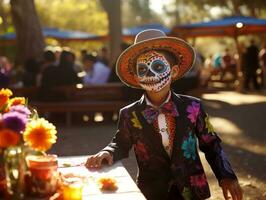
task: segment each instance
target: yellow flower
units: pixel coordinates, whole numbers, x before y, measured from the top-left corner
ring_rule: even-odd
[[[28,146],[29,146],[34,149],[42,151],[45,151],[51,148],[52,144],[54,144],[55,143],[57,138],[56,135],[57,132],[55,126],[51,123],[50,123],[46,120],[42,118],[35,120],[33,120],[27,124],[26,129],[23,135],[24,140]]]
[[[3,107],[7,102],[8,104],[9,97],[13,95],[12,91],[8,89],[1,89],[0,92],[0,108]]]
[[[208,133],[213,133],[214,131],[214,129],[212,125],[209,120],[209,116],[207,115],[205,118],[206,128],[208,129]]]
[[[25,105],[26,101],[24,97],[13,97],[15,98],[11,98],[9,101],[10,106],[19,105]]]
[[[135,110],[132,114],[133,115],[133,119],[132,117],[131,121],[133,124],[133,126],[139,129],[142,129],[142,126],[140,122],[137,117]]]
[[[6,148],[12,146],[14,146],[18,144],[20,138],[18,133],[15,132],[9,129],[3,128],[5,129],[0,130],[0,148]]]
[[[9,110],[11,106],[20,105],[25,105],[26,101],[24,97],[13,97],[15,98],[11,98],[8,102],[8,104],[5,110],[5,112],[9,112]]]

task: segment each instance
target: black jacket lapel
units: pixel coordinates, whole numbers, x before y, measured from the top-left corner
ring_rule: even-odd
[[[180,153],[183,140],[183,136],[186,131],[186,124],[183,123],[186,121],[185,117],[186,112],[184,106],[181,101],[180,97],[177,94],[173,93],[172,94],[172,99],[176,106],[179,113],[179,116],[176,117],[175,122],[176,129],[175,130],[175,135],[173,143],[171,159],[172,162],[175,161],[177,156],[182,156],[182,153]]]

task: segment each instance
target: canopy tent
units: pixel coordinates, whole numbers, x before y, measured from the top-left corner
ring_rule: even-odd
[[[218,20],[188,24],[175,26],[171,31],[171,35],[186,38],[192,37],[192,38],[208,36],[222,36],[222,37],[226,36],[233,37],[235,41],[238,53],[240,55],[242,54],[242,50],[238,42],[238,35],[254,34],[261,33],[266,33],[266,19],[260,19],[252,17],[242,16],[231,16],[233,17],[228,17]],[[239,83],[237,89],[242,92],[243,90],[243,74],[241,70],[241,65],[240,67],[241,60],[238,60],[237,66],[238,82]],[[241,56],[238,57],[241,59]]]
[[[105,40],[109,38],[108,36],[100,36],[92,34],[86,32],[67,30],[62,30],[55,28],[45,28],[44,27],[43,32],[44,37],[54,38],[55,39],[63,42],[66,41],[98,41]],[[147,29],[158,29],[163,31],[167,34],[169,34],[171,30],[167,28],[160,24],[148,24],[146,25],[137,26],[130,28],[124,28],[122,31],[123,39],[134,39],[134,38],[139,32],[144,30]],[[10,43],[10,42],[14,42],[16,38],[16,33],[9,33],[1,35],[0,34],[0,39],[1,43],[7,42]]]
[[[236,37],[240,35],[259,33],[266,33],[266,19],[260,19],[252,17],[242,16],[234,16],[230,17],[226,17],[222,19],[205,22],[193,23],[191,24],[179,25],[172,28],[171,35],[187,38],[190,37],[215,36],[225,36]]]
[[[158,29],[166,33],[167,34],[169,34],[171,30],[164,26],[160,24],[145,24],[147,25],[134,26],[136,27],[128,28],[123,28],[122,32],[123,38],[124,39],[134,39],[135,36],[141,31],[148,29]]]
[[[103,39],[103,37],[88,33],[79,31],[61,30],[60,30],[56,28],[45,28],[44,27],[43,32],[44,37],[48,37],[53,38],[60,41],[82,41],[93,40],[95,41]],[[15,41],[16,37],[16,33],[6,33],[8,34],[0,35],[0,41]]]

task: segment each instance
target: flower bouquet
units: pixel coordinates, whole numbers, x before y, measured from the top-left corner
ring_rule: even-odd
[[[12,94],[12,91],[8,89],[1,89],[0,92],[0,161],[0,193],[7,190],[7,193],[16,199],[23,198],[25,190],[25,177],[27,173],[26,156],[34,154],[38,154],[45,155],[45,151],[49,149],[55,143],[57,138],[56,135],[57,132],[55,126],[44,119],[39,117],[36,111],[30,107],[24,97],[17,97],[11,98]]]

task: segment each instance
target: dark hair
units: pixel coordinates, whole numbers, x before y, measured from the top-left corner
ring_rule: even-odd
[[[80,54],[84,54],[82,55],[87,54],[87,50],[86,49],[82,49],[80,52],[82,53]]]
[[[38,61],[37,63],[36,59],[32,58],[30,58],[26,60],[24,64],[24,67],[25,71],[33,73],[36,73],[36,75],[39,71],[39,66],[40,68]]]
[[[91,54],[88,54],[84,55],[83,59],[83,63],[85,61],[89,61],[96,62],[97,61],[97,57]]]
[[[73,54],[69,51],[65,50],[63,50],[60,56],[59,65],[61,67],[72,67],[74,63],[73,64],[74,60],[71,58],[73,58]]]
[[[55,62],[56,58],[54,53],[50,50],[48,50],[44,52],[44,60],[50,62]]]

